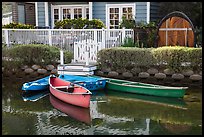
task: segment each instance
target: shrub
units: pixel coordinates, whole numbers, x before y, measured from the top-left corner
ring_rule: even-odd
[[[58,28],[67,29],[72,29],[70,28],[77,29],[100,29],[104,27],[105,29],[105,26],[103,22],[101,20],[97,19],[90,20],[86,19],[79,18],[77,19],[66,19],[61,21],[57,21],[55,24],[55,29],[60,29]]]
[[[16,22],[8,24],[2,26],[2,28],[6,28],[15,29],[34,29],[34,26],[32,25],[27,24],[15,23]]]
[[[129,47],[118,47],[116,48],[104,49],[99,51],[97,55],[97,61],[100,69],[101,68],[111,68],[111,70],[117,70],[123,68],[130,71],[131,69],[135,67],[142,68],[147,68],[155,64],[155,60],[154,59],[152,55],[151,57],[151,49],[149,48],[143,49],[145,48],[139,48],[133,47],[135,48]]]
[[[137,45],[134,44],[134,40],[131,38],[125,38],[124,41],[124,43],[120,46],[125,47],[135,47]]]
[[[54,64],[58,63],[58,62],[60,58],[60,49],[56,47],[47,45],[35,44],[30,44],[26,45],[16,45],[6,50],[3,50],[7,53],[3,54],[10,58],[14,60],[22,62],[24,64],[30,65],[35,64],[43,65],[46,64]],[[70,63],[73,56],[71,52],[65,51],[64,56],[65,54],[65,61],[66,63]]]
[[[122,68],[123,68],[129,71],[135,67],[136,68],[146,69],[155,66],[153,67],[164,65],[165,67],[170,69],[176,72],[180,72],[182,70],[187,69],[191,69],[195,71],[200,71],[202,68],[202,48],[198,48],[178,47],[172,47],[150,48],[146,48],[126,47],[118,47],[116,48],[112,48],[100,50],[97,55],[97,60],[99,69],[100,68],[109,68],[114,71],[118,70]]]

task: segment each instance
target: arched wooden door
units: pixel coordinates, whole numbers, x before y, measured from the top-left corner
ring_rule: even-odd
[[[192,26],[187,20],[181,17],[173,16],[174,17],[170,17],[163,21],[160,26],[158,32],[158,47],[165,46],[181,46],[194,47],[194,34]]]

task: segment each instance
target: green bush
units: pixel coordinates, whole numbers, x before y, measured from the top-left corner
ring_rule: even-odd
[[[8,24],[2,26],[2,28],[6,28],[15,29],[34,29],[34,26],[32,25],[27,24],[15,23],[16,22]]]
[[[156,60],[157,60],[159,65],[163,64],[164,66],[166,63],[167,68],[174,70],[175,72],[179,72],[184,69],[192,69],[196,71],[196,70],[200,70],[202,66],[202,49],[200,48],[192,48],[176,46],[171,47],[167,46],[166,47],[162,47],[152,50],[152,54]]]
[[[70,28],[77,29],[83,29],[81,28],[88,29],[98,29],[105,28],[105,26],[103,22],[101,20],[97,19],[90,20],[86,19],[79,18],[77,19],[65,19],[61,21],[57,21],[55,24],[55,29],[72,29]]]
[[[120,46],[125,47],[136,47],[135,43],[134,45],[134,40],[131,38],[125,38],[124,41],[124,43]]]
[[[97,55],[97,61],[100,69],[101,68],[111,68],[111,70],[117,70],[123,68],[127,69],[125,70],[130,70],[135,67],[146,68],[147,68],[155,64],[155,60],[154,59],[152,55],[151,57],[151,49],[149,48],[143,49],[145,48],[139,48],[133,47],[135,48],[129,47],[119,47],[115,48],[105,49],[99,51]]]
[[[24,64],[30,65],[35,64],[43,65],[50,64],[57,64],[60,58],[60,49],[56,47],[47,45],[35,44],[29,44],[27,45],[16,45],[10,48],[6,49],[4,49],[4,53],[3,55],[8,57],[14,60],[22,62]],[[65,51],[64,53],[65,63],[70,63],[73,56],[71,52]]]
[[[112,70],[118,70],[122,68],[124,68],[128,71],[135,67],[138,68],[146,69],[152,67],[152,66],[157,67],[163,65],[167,68],[168,68],[175,71],[175,72],[179,72],[184,69],[191,69],[195,71],[200,71],[202,68],[202,48],[198,48],[178,47],[171,47],[151,48],[147,48],[125,47],[118,47],[116,48],[104,49],[98,52],[97,57],[97,61],[100,69],[101,68],[109,68]]]

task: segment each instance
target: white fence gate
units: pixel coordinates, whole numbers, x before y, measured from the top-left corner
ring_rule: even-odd
[[[75,42],[74,45],[75,49],[74,47],[74,62],[82,62],[86,61],[95,63],[97,59],[97,55],[98,51],[104,48],[102,43],[100,42],[94,42],[93,40],[89,39],[87,40],[86,40],[79,42]]]
[[[89,51],[89,61],[92,62],[96,62],[96,58],[97,54],[98,51],[104,48],[108,48],[120,46],[127,37],[134,38],[134,33],[132,29],[126,29],[122,28],[124,29],[2,29],[2,43],[4,43],[8,46],[11,46],[15,44],[46,44],[59,47],[64,50],[68,50],[74,53],[74,60],[80,62],[85,62],[86,58],[85,57],[85,51]]]

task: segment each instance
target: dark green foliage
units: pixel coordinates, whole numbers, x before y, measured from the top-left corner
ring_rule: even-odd
[[[134,40],[131,38],[125,38],[124,41],[124,43],[120,46],[125,47],[136,47],[136,44],[134,44]]]
[[[191,69],[196,71],[200,71],[198,70],[202,69],[202,49],[200,48],[195,48],[181,47],[177,46],[171,47],[167,46],[169,47],[163,47],[154,49],[152,52],[152,53],[154,57],[158,62],[159,64],[163,64],[166,63],[167,67],[175,71],[175,72],[179,72],[184,69]]]
[[[200,48],[196,48],[180,47],[174,46],[176,47],[171,47],[151,48],[147,48],[125,47],[121,47],[106,49],[104,49],[98,52],[98,58],[97,63],[98,61],[99,68],[109,68],[112,70],[118,70],[122,68],[124,68],[128,71],[135,67],[144,69],[149,68],[152,66],[159,66],[163,65],[170,69],[174,70],[175,72],[179,72],[184,69],[191,69],[195,71],[200,71],[202,68],[202,49]]]
[[[32,25],[27,24],[15,23],[16,22],[8,24],[7,25],[3,25],[2,28],[6,28],[15,29],[34,29],[34,26]]]
[[[23,64],[30,65],[37,64],[42,65],[51,64],[55,64],[59,61],[60,57],[60,49],[56,47],[47,45],[35,44],[29,44],[27,45],[16,45],[10,48],[3,49],[3,55],[13,60],[22,62]],[[71,52],[65,51],[64,54],[65,61],[66,63],[70,63],[73,56]]]
[[[86,19],[79,18],[77,19],[66,19],[62,21],[57,21],[55,24],[55,29],[72,29],[70,28],[77,29],[98,29],[105,28],[105,26],[101,20],[97,19],[90,20]]]
[[[126,68],[127,70],[131,70],[133,67],[148,68],[149,66],[154,65],[154,61],[155,63],[153,56],[149,56],[151,55],[151,49],[149,48],[139,48],[133,47],[135,48],[129,47],[118,47],[116,48],[104,49],[98,52],[98,59],[97,61],[99,65],[99,68],[111,68],[111,70],[117,70],[122,68]]]

